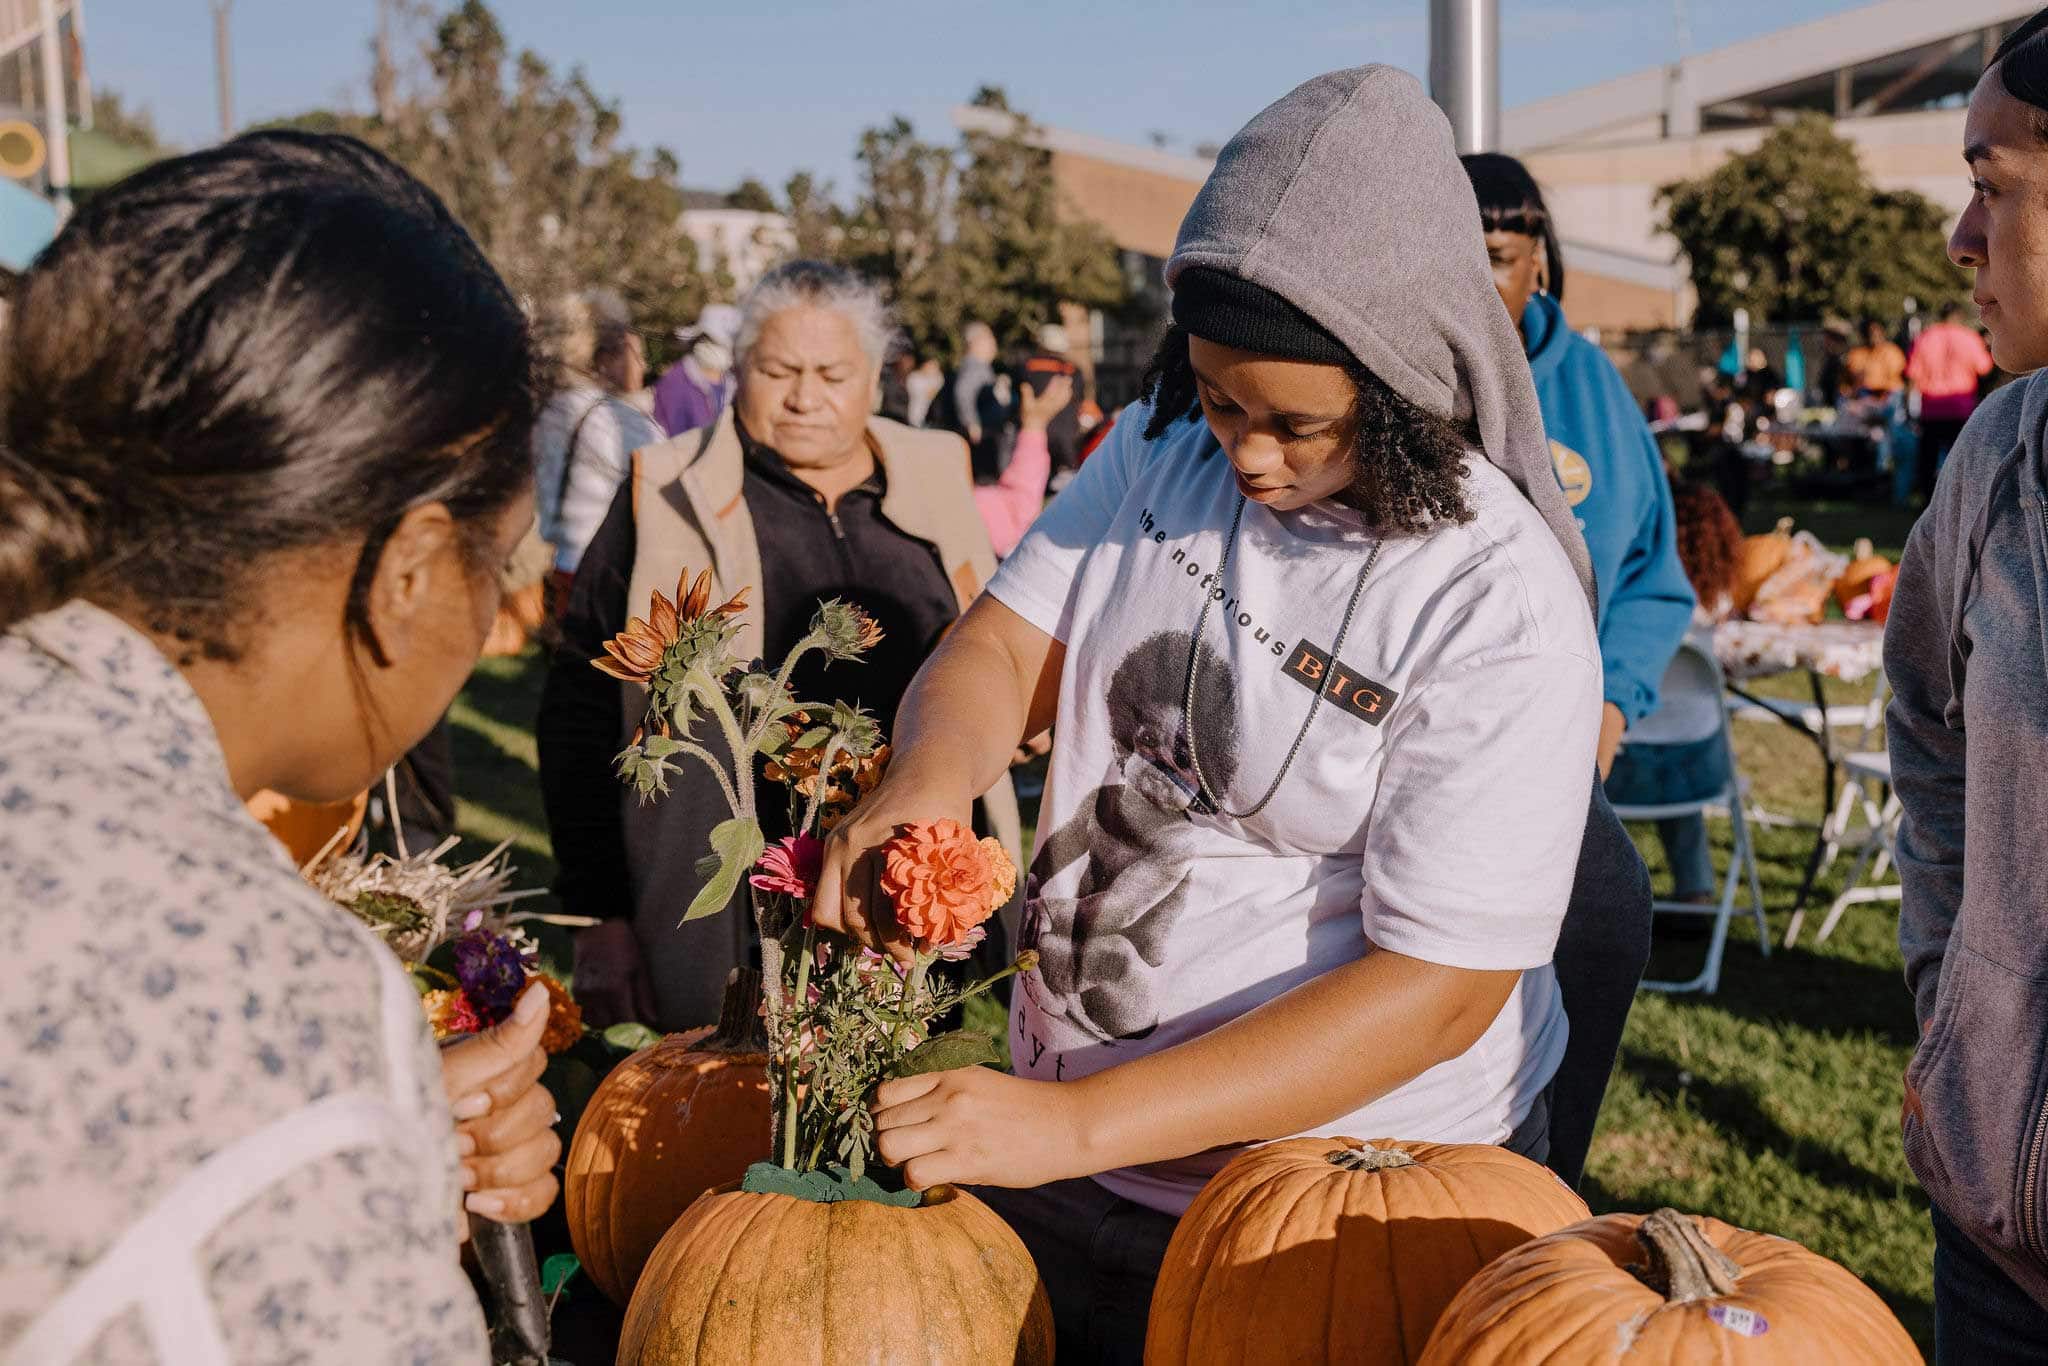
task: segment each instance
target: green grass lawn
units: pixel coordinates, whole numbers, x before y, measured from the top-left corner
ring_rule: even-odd
[[[1817,888],[1800,947],[1763,958],[1747,922],[1735,927],[1716,997],[1640,995],[1594,1145],[1585,1192],[1595,1210],[1646,1210],[1667,1204],[1793,1238],[1849,1267],[1884,1297],[1924,1347],[1931,1338],[1931,1241],[1924,1198],[1904,1164],[1897,1133],[1903,1074],[1915,1033],[1888,906],[1856,907],[1825,946],[1810,943],[1823,911],[1849,869],[1846,858]],[[543,885],[553,874],[535,776],[531,728],[542,674],[536,653],[485,662],[453,710],[463,831],[479,846],[512,837],[524,885]],[[1738,724],[1740,760],[1759,797],[1774,810],[1815,815],[1822,801],[1818,759],[1810,743],[1779,724]],[[1766,829],[1757,833],[1773,943],[1780,946],[1812,834],[1799,829]],[[1673,945],[1656,953],[1653,976],[1693,975],[1702,946]],[[1655,837],[1642,830],[1637,839],[1662,887],[1663,859]],[[1904,530],[1887,525],[1872,533],[1896,549]],[[1727,826],[1714,834],[1725,867]],[[1833,697],[1846,701],[1856,690],[1837,685]]]

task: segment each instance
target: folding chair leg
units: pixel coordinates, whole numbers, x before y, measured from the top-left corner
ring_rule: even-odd
[[[1853,779],[1844,783],[1833,811],[1828,814],[1824,821],[1821,834],[1825,844],[1816,875],[1824,874],[1832,865],[1841,852],[1841,840],[1847,829],[1861,785]]]
[[[1751,912],[1756,926],[1760,956],[1768,958],[1771,952],[1771,938],[1768,928],[1763,897],[1761,892],[1759,867],[1755,849],[1749,832],[1745,825],[1739,832],[1740,844],[1739,855],[1747,874]]]
[[[1825,942],[1847,910],[1854,905],[1899,901],[1903,890],[1899,884],[1888,884],[1882,886],[1856,887],[1842,893],[1833,904],[1816,938],[1816,944]]]

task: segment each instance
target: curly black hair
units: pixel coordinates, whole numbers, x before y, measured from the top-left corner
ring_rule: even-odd
[[[1457,426],[1408,402],[1370,370],[1355,362],[1346,368],[1357,393],[1351,416],[1356,433],[1355,464],[1352,481],[1339,499],[1363,515],[1369,524],[1402,534],[1420,533],[1439,523],[1468,523],[1473,515],[1465,497],[1464,477],[1470,442]],[[1201,406],[1185,328],[1170,326],[1146,369],[1141,385],[1153,408],[1144,436],[1149,440],[1161,437],[1175,422],[1200,414]]]

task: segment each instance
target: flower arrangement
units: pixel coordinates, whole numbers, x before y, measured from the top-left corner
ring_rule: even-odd
[[[645,717],[615,765],[620,778],[647,802],[666,794],[678,764],[689,759],[709,768],[732,814],[710,834],[711,852],[698,865],[704,884],[682,914],[685,922],[722,910],[745,881],[761,950],[761,1009],[771,1062],[773,1163],[750,1172],[747,1188],[811,1194],[836,1182],[840,1193],[914,1204],[916,1195],[886,1192],[866,1175],[874,1160],[873,1087],[889,1078],[995,1060],[987,1038],[967,1031],[932,1038],[931,1023],[1011,973],[1030,968],[1029,956],[982,980],[961,984],[931,970],[939,961],[964,961],[984,936],[983,924],[1014,893],[1017,872],[1004,848],[949,819],[906,826],[884,849],[882,886],[912,944],[908,961],[897,961],[807,923],[825,850],[821,838],[878,782],[889,757],[878,722],[856,706],[798,701],[789,685],[798,663],[813,652],[841,661],[859,660],[882,639],[866,613],[837,599],[821,604],[807,632],[776,670],[740,661],[734,647],[746,593],[712,608],[708,570],[692,581],[685,570],[673,601],[656,591],[645,619],[634,618],[593,666],[648,689]],[[757,778],[786,792],[789,835],[767,844],[757,804]]]
[[[509,890],[514,870],[505,857],[509,841],[481,859],[457,868],[444,861],[459,841],[451,838],[430,851],[414,854],[362,856],[328,850],[306,873],[311,884],[383,939],[401,961],[421,994],[422,1008],[438,1040],[481,1031],[506,1019],[529,981],[539,978],[553,1002],[542,1046],[552,1055],[571,1048],[583,1035],[581,1011],[561,982],[538,967],[538,950],[527,933],[503,913],[505,907],[535,892]]]

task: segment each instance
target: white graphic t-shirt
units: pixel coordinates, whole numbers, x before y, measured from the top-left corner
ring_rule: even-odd
[[[1022,944],[1041,956],[1012,999],[1011,1042],[1015,1071],[1041,1080],[1075,1079],[1194,1038],[1376,947],[1459,968],[1525,971],[1516,991],[1474,1047],[1314,1132],[1435,1141],[1501,1142],[1523,1118],[1554,1072],[1567,1034],[1550,960],[1570,889],[1593,779],[1602,682],[1595,628],[1572,567],[1535,510],[1483,455],[1468,460],[1469,524],[1386,538],[1339,649],[1335,638],[1376,536],[1353,511],[1325,503],[1282,514],[1248,502],[1224,579],[1215,574],[1238,498],[1230,464],[1201,420],[1183,421],[1154,443],[1141,437],[1150,410],[1134,406],[994,577],[991,593],[1067,646],[1051,769],[1028,881]],[[1230,1151],[1099,1175],[1115,1194],[1178,1215]],[[1210,601],[1197,654],[1190,651],[1204,597]],[[1297,751],[1288,755],[1320,690],[1322,699]],[[1265,808],[1235,820],[1257,802],[1286,770]]]

